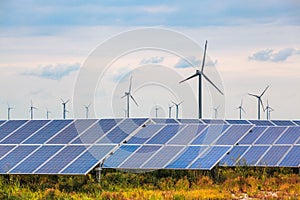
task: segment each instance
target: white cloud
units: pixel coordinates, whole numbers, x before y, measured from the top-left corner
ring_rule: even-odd
[[[182,58],[175,64],[175,68],[189,68],[194,66],[196,67],[200,67],[202,64],[202,60],[197,59],[195,56],[191,56],[187,58],[187,61],[186,59],[182,59]],[[209,60],[206,60],[205,66],[215,66],[217,64],[217,60],[213,61]],[[192,63],[189,63],[190,62]]]
[[[277,51],[279,52],[274,52],[274,50],[270,49],[262,50],[253,54],[254,55],[248,56],[249,60],[263,61],[278,62],[283,62],[293,55],[300,54],[300,50],[297,50],[293,48],[286,48],[284,49]]]
[[[157,57],[145,58],[142,60],[141,60],[140,64],[155,64],[162,63],[164,61],[164,57],[163,57],[155,56]]]

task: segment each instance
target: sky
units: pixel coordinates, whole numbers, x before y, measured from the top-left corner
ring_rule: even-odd
[[[62,0],[58,1],[13,0],[0,2],[0,119],[7,119],[7,107],[13,107],[11,114],[12,119],[28,119],[30,115],[29,110],[31,100],[37,109],[34,113],[35,119],[45,119],[47,108],[50,112],[50,118],[62,118],[62,109],[61,100],[71,100],[68,106],[68,117],[85,118],[85,105],[91,104],[91,115],[98,118],[113,117],[123,117],[127,99],[121,98],[128,88],[130,76],[133,75],[132,90],[139,107],[131,102],[131,117],[155,117],[155,107],[159,107],[158,117],[168,117],[168,104],[182,101],[179,112],[179,117],[190,118],[197,118],[197,80],[191,80],[179,85],[179,81],[196,72],[192,65],[201,66],[203,53],[185,51],[190,62],[173,53],[146,49],[130,52],[124,55],[117,55],[105,72],[98,80],[93,99],[83,98],[75,114],[76,88],[80,75],[91,55],[105,43],[126,32],[143,28],[158,28],[175,32],[185,36],[195,42],[203,49],[206,39],[208,43],[205,71],[211,80],[224,91],[224,97],[219,97],[208,82],[204,80],[203,102],[203,118],[215,118],[213,107],[219,107],[219,118],[237,119],[239,117],[237,108],[242,100],[245,111],[242,118],[257,119],[257,100],[246,93],[260,94],[266,86],[271,85],[263,97],[264,106],[268,103],[274,110],[271,114],[271,119],[300,119],[300,13],[300,2],[296,0],[263,0],[241,1],[235,0],[221,1],[145,1],[85,1],[81,0],[71,1]],[[165,85],[159,83],[143,84],[142,79],[160,79],[166,79]],[[134,43],[135,39],[118,43],[123,48],[130,43]],[[173,40],[174,44],[168,44],[176,46],[178,41]],[[172,107],[172,118],[176,110]],[[262,118],[266,118],[266,113],[262,113]],[[169,37],[161,40],[171,40]]]

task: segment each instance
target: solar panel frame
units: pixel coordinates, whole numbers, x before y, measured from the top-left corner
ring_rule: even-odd
[[[278,139],[287,129],[287,127],[284,127],[275,126],[271,127],[268,127],[268,129],[262,133],[262,135],[253,143],[256,144],[268,144],[270,145],[275,143]]]
[[[150,138],[144,143],[149,144],[163,144],[168,142],[169,141],[183,130],[186,125],[172,124],[168,124],[165,126],[158,132]]]
[[[274,167],[278,166],[279,161],[283,158],[290,149],[293,146],[283,145],[277,145],[275,146],[271,146],[265,154],[258,161],[255,165],[255,166],[259,166]]]
[[[193,145],[210,145],[215,143],[224,133],[231,125],[223,124],[211,124],[199,134],[192,140],[190,144]]]
[[[152,121],[156,124],[179,124],[179,122],[172,118],[152,118]]]
[[[300,163],[300,147],[299,145],[295,145],[290,149],[289,149],[284,157],[279,161],[278,166],[281,167],[299,167]]]
[[[204,124],[201,120],[197,119],[177,119],[177,121],[178,121],[182,124]]]
[[[247,125],[251,124],[249,121],[245,120],[224,120],[229,124],[235,125],[240,124],[246,124]]]
[[[257,126],[275,126],[275,124],[268,120],[248,120],[249,122],[256,125]]]
[[[154,124],[150,124],[142,128],[127,141],[127,144],[143,144],[145,143],[151,138],[165,127],[165,125]]]
[[[2,126],[2,124],[3,124],[7,121],[3,120],[0,120],[0,126]]]
[[[239,142],[253,127],[253,125],[247,124],[249,125],[242,124],[244,125],[238,124],[240,125],[233,124],[235,125],[232,125],[220,136],[214,144],[217,145],[233,145]]]
[[[239,141],[239,145],[246,145],[250,144],[249,145],[254,143],[267,129],[267,127],[263,126],[255,126]]]
[[[289,120],[271,120],[271,122],[278,126],[295,126],[298,125],[293,122]]]
[[[201,119],[204,124],[228,124],[225,120],[221,119]]]
[[[190,144],[195,138],[205,130],[208,126],[208,125],[201,124],[197,125],[193,124],[190,124],[186,126],[180,131],[172,138],[167,142],[167,144],[182,145]]]
[[[245,145],[243,146],[233,146],[233,148],[221,159],[220,164],[222,166],[235,166],[235,164],[245,153],[250,147],[250,145]]]
[[[288,127],[288,129],[277,139],[279,140],[276,140],[275,144],[295,144],[300,138],[300,127],[298,126],[294,126],[292,127]]]
[[[235,164],[235,166],[253,166],[259,161],[261,157],[263,157],[271,146],[269,145],[253,145],[245,152]]]
[[[293,120],[293,124],[294,123],[299,126],[300,126],[300,120]]]

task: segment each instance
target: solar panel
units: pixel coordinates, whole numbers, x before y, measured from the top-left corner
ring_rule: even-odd
[[[233,145],[237,143],[244,135],[250,131],[253,125],[231,125],[224,133],[216,142],[215,144],[220,145]]]
[[[4,138],[8,136],[11,133],[15,131],[20,127],[26,123],[28,121],[26,120],[11,120],[13,121],[8,121],[4,124],[1,126],[0,127],[0,141]]]
[[[184,169],[188,167],[190,163],[206,150],[207,150],[208,147],[206,146],[189,146],[185,148],[183,152],[182,152],[171,161],[166,167],[166,168],[171,169]]]
[[[300,163],[300,146],[293,146],[283,159],[278,166],[283,167],[299,167]]]
[[[0,159],[7,153],[15,147],[16,146],[0,146]]]
[[[231,146],[212,146],[199,157],[192,165],[187,168],[192,169],[204,169],[209,170],[213,168],[226,154],[229,151],[230,147]]]
[[[40,166],[52,156],[59,150],[64,146],[60,145],[62,146],[54,145],[50,145],[52,146],[43,146],[36,151],[23,161],[17,164],[15,168],[14,168],[8,173],[23,174],[31,174],[36,169]]]
[[[184,145],[189,144],[192,140],[193,139],[208,126],[206,125],[194,125],[192,124],[187,126],[181,131],[173,138],[167,143],[172,144],[180,144]]]
[[[127,168],[128,169],[137,169],[147,160],[162,147],[160,146],[154,146],[148,145],[150,146],[143,146],[132,154],[124,163],[119,166],[119,168],[123,169]]]
[[[293,120],[293,122],[299,126],[300,126],[300,121],[296,120]]]
[[[295,126],[296,124],[291,121],[287,120],[272,120],[272,124],[273,123],[278,126]]]
[[[127,144],[142,144],[144,143],[156,133],[163,127],[164,127],[164,125],[150,124],[144,127],[131,138],[128,140]]]
[[[229,151],[220,162],[220,165],[227,166],[235,166],[235,164],[241,157],[250,147],[251,146],[234,146],[230,151],[230,153]]]
[[[273,126],[275,127],[269,127],[261,136],[255,143],[256,144],[273,144],[286,129],[286,127],[277,127]]]
[[[277,163],[283,158],[286,153],[290,148],[292,146],[272,146],[259,162],[258,161],[258,166],[277,166]]]
[[[82,134],[78,136],[75,140],[70,143],[74,144],[92,144],[99,140],[101,138],[114,127],[118,124],[120,120],[108,119],[102,119],[97,123],[93,125],[89,128]]]
[[[226,120],[227,123],[232,124],[251,124],[246,120]]]
[[[168,124],[170,125],[167,125],[155,135],[146,143],[149,144],[162,144],[166,143],[175,135],[184,128],[184,125],[174,125]]]
[[[78,158],[75,160],[60,173],[62,174],[86,174],[99,163],[99,161],[103,160],[116,146],[117,145],[96,145],[94,146],[93,146],[87,151]]]
[[[268,149],[271,146],[251,146],[249,150],[240,158],[236,164],[237,165],[242,165],[251,166],[255,165],[258,161]]]
[[[8,136],[8,137],[1,141],[2,144],[18,144],[25,140],[34,133],[48,123],[49,123],[49,120],[33,120],[35,121],[30,121],[20,128],[13,133]]]
[[[260,135],[268,128],[266,127],[253,127],[239,142],[239,144],[251,144],[260,137]]]
[[[60,132],[47,142],[47,144],[66,144],[70,142],[79,135],[84,132],[84,130],[88,129],[95,121],[96,120],[84,120],[80,119],[82,120],[77,120],[70,125],[65,129]]]
[[[4,174],[6,173],[18,163],[25,158],[33,151],[37,148],[39,147],[37,146],[33,146],[19,146],[17,147],[12,151],[5,155],[0,161],[0,173]]]
[[[202,132],[193,140],[191,144],[196,145],[204,145],[202,144],[208,145],[212,144],[218,137],[220,137],[229,126],[230,125],[210,125]]]
[[[0,126],[4,123],[7,121],[1,120],[0,121]]]
[[[251,123],[256,125],[257,126],[274,126],[274,125],[271,121],[265,120],[249,120],[250,123],[251,121]]]
[[[276,142],[276,144],[294,144],[300,137],[300,127],[296,126],[294,127],[289,127],[284,133]]]
[[[79,145],[75,145],[73,146],[67,146],[61,150],[61,151],[54,155],[51,159],[46,162],[44,162],[42,166],[35,171],[34,172],[34,173],[39,174],[59,174],[60,171],[71,162],[78,156],[87,149],[85,148],[87,147]]]
[[[178,119],[176,120],[183,124],[203,124],[203,122],[198,119]]]
[[[218,119],[202,119],[202,121],[206,124],[226,124],[228,123],[224,120]]]
[[[153,118],[152,121],[158,124],[178,124],[178,123],[175,119],[165,118]]]
[[[163,146],[162,148],[157,151],[153,157],[141,166],[142,169],[161,169],[175,156],[185,147],[181,146]]]
[[[102,166],[105,168],[116,168],[135,151],[141,146],[135,145],[123,145],[118,149],[109,157],[104,161],[104,165]]]

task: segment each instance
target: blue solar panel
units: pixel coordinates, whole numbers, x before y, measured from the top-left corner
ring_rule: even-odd
[[[192,169],[204,169],[209,170],[213,168],[226,154],[229,151],[230,147],[228,146],[214,146],[212,147],[211,147],[203,154],[189,167],[187,168]]]
[[[52,138],[51,140],[46,143],[50,144],[66,144],[73,140],[76,137],[82,133],[92,125],[95,121],[96,120],[76,120],[76,121],[72,123],[72,124]]]
[[[272,122],[278,126],[295,126],[297,125],[292,122],[293,121],[283,120],[272,120]]]
[[[202,121],[206,124],[226,124],[228,123],[224,120],[216,119],[202,119]]]
[[[81,146],[77,145],[75,146],[67,146],[63,149],[57,154],[52,158],[45,163],[44,163],[42,167],[38,169],[35,173],[40,174],[57,174],[66,166],[71,162],[78,156],[85,151],[86,147],[85,146]]]
[[[142,166],[140,167],[143,169],[161,169],[175,156],[185,147],[182,146],[165,146],[159,150],[149,161]]]
[[[284,133],[276,142],[276,144],[293,144],[299,139],[300,135],[300,127],[296,126],[294,127],[289,127]]]
[[[18,144],[25,140],[30,136],[50,121],[48,120],[33,120],[35,121],[30,121],[12,134],[2,141],[0,142],[3,144]]]
[[[19,146],[16,148],[0,160],[0,173],[7,173],[11,168],[15,167],[16,164],[25,158],[39,146]]]
[[[247,165],[245,166],[251,165],[255,165],[262,156],[268,149],[271,146],[251,146],[249,150],[239,159],[237,165]]]
[[[300,163],[300,146],[293,146],[292,149],[291,149],[280,163],[279,166],[282,167],[299,167]]]
[[[115,145],[95,145],[97,146],[93,146],[87,151],[74,161],[65,169],[60,173],[64,174],[86,174],[102,160],[115,148]]]
[[[186,149],[173,159],[171,163],[166,166],[166,168],[173,169],[184,169],[189,166],[189,164],[201,154],[207,149],[207,146],[190,146],[186,148]]]
[[[135,151],[141,146],[127,145],[122,145],[120,148],[109,157],[106,159],[103,166],[105,167],[103,168],[116,168],[126,159]]]
[[[5,122],[7,121],[1,120],[0,121],[0,126]]]
[[[16,146],[0,146],[0,159],[7,153]]]
[[[26,120],[15,120],[11,121],[8,121],[0,127],[0,141],[14,131],[28,121]]]
[[[155,135],[146,143],[149,144],[162,144],[166,143],[176,134],[185,127],[183,126],[185,125],[167,125]]]
[[[44,143],[61,130],[72,122],[72,120],[54,120],[52,121],[40,130],[38,131],[32,136],[22,143],[27,144],[42,144]]]
[[[181,131],[172,139],[169,142],[169,144],[180,144],[184,145],[189,144],[192,140],[193,139],[202,131],[208,126],[206,125],[188,125]]]
[[[245,135],[246,136],[242,138],[240,142],[239,140],[239,144],[251,144],[260,137],[260,135],[268,128],[266,127],[253,127],[252,130],[251,130]]]
[[[271,121],[265,120],[264,120],[249,120],[249,121],[257,126],[274,126],[273,122],[272,124]]]
[[[128,160],[127,160],[120,166],[118,167],[121,168],[137,169],[146,161],[155,153],[162,147],[160,146],[142,146],[142,147],[133,153]]]
[[[156,125],[150,124],[144,127],[137,133],[131,138],[128,140],[127,144],[142,144],[144,143],[150,138],[164,126],[165,125]]]
[[[256,144],[273,144],[278,138],[286,129],[286,127],[277,127],[273,126],[275,127],[269,127],[261,136],[255,143]]]
[[[109,131],[114,127],[115,127],[120,120],[108,119],[102,119],[97,123],[93,125],[93,126],[88,129],[76,139],[71,143],[74,144],[92,144],[99,140],[102,137]]]
[[[261,166],[276,166],[278,162],[282,159],[285,154],[290,148],[292,146],[272,146],[269,150],[259,162],[258,165]]]
[[[209,145],[213,143],[217,138],[223,134],[225,130],[230,126],[228,125],[209,125],[208,128],[207,128],[202,132],[192,141],[192,144],[199,145],[205,144]]]
[[[97,143],[102,144],[113,143],[115,144],[120,143],[123,141],[131,134],[137,129],[141,127],[147,120],[148,119],[125,119],[125,120],[121,122],[118,126],[113,129],[103,138]]]
[[[203,124],[203,122],[198,119],[178,119],[176,120],[183,124]]]
[[[251,124],[246,120],[226,120],[227,123],[232,124]]]
[[[10,173],[16,173],[31,174],[36,169],[40,166],[52,156],[59,150],[64,146],[56,146],[52,145],[50,146],[43,146],[36,151],[31,155],[23,161],[20,163],[17,164],[19,165],[12,170],[11,169]]]
[[[220,161],[220,165],[227,166],[235,166],[235,164],[248,149],[251,146],[234,146],[230,152]]]
[[[296,120],[293,120],[293,122],[299,126],[300,126],[300,121]]]
[[[220,145],[233,145],[237,143],[245,134],[249,132],[253,125],[232,125],[230,128],[225,131],[223,135],[219,138],[215,144]]]
[[[175,119],[165,118],[153,118],[152,121],[158,124],[178,124],[178,123]]]

